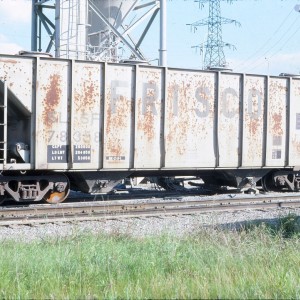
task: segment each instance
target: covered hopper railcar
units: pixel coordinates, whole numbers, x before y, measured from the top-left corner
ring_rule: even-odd
[[[44,57],[33,57],[0,55],[0,194],[2,198],[11,197],[17,201],[38,201],[44,199],[51,203],[61,202],[66,198],[70,189],[91,193],[106,192],[123,178],[130,176],[158,176],[195,175],[201,177],[205,183],[236,186],[241,189],[255,187],[255,183],[260,179],[265,189],[299,191],[300,145],[300,82],[299,78],[240,74],[231,72],[190,70],[139,65],[56,59]]]

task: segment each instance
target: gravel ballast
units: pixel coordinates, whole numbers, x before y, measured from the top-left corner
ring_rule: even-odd
[[[250,222],[261,222],[276,223],[279,218],[292,214],[300,216],[300,208],[294,209],[281,208],[263,211],[261,210],[248,210],[232,212],[218,212],[204,213],[192,215],[158,217],[136,218],[126,218],[111,220],[90,221],[67,223],[55,223],[41,224],[33,226],[23,225],[18,225],[10,227],[0,227],[0,240],[12,240],[28,242],[35,240],[43,240],[47,238],[63,238],[69,236],[81,234],[98,233],[113,235],[125,235],[135,237],[158,236],[156,235],[167,234],[178,236],[187,236],[208,227],[215,228],[215,227],[234,230]]]

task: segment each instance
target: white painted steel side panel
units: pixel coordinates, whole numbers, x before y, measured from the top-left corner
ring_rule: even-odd
[[[0,78],[7,81],[8,87],[31,112],[33,101],[36,113],[31,132],[36,133],[35,156],[31,159],[37,169],[51,169],[62,170],[71,168],[78,169],[136,169],[183,168],[236,168],[241,166],[250,168],[295,166],[300,167],[300,80],[295,78],[286,78],[173,69],[167,69],[155,67],[123,65],[28,57],[16,57],[2,55],[0,59]]]
[[[295,166],[299,167],[300,165],[300,81],[293,80],[291,91],[290,117],[290,127],[289,150],[289,166]]]
[[[36,108],[36,152],[35,163],[37,169],[66,169],[68,165],[70,140],[68,122],[70,121],[69,117],[70,113],[68,104],[69,94],[69,85],[71,81],[69,65],[71,61],[49,60],[44,60],[40,59],[38,64],[37,75],[38,81],[36,87],[37,91]]]
[[[155,68],[138,67],[136,76],[137,76],[135,116],[136,123],[135,126],[135,139],[134,162],[134,168],[161,168],[161,147],[163,139],[162,134],[162,89],[164,88],[163,81],[163,70],[159,68]]]
[[[23,58],[11,56],[0,56],[0,80],[7,82],[7,87],[21,100],[23,105],[27,108],[28,111],[32,112],[32,104],[33,92],[32,88],[33,84],[33,71],[35,63],[35,60],[31,58]]]
[[[213,73],[203,73],[180,70],[168,70],[167,81],[167,94],[165,124],[165,167],[172,168],[215,167],[216,163],[214,144],[214,120],[215,106],[214,102],[215,96],[215,79],[216,75]]]
[[[286,125],[288,93],[288,79],[284,78],[269,78],[268,105],[267,137],[266,156],[266,166],[284,166],[286,162],[285,163],[286,151],[286,135],[287,129]]]
[[[265,104],[266,88],[267,84],[266,81],[266,77],[258,76],[246,76],[244,86],[245,89],[244,94],[244,101],[243,105],[244,107],[243,132],[242,165],[244,167],[259,167],[263,166],[264,158],[265,155],[264,150],[264,116]]]
[[[218,137],[219,159],[219,167],[239,167],[239,155],[240,151],[239,147],[240,141],[240,112],[241,102],[240,79],[240,75],[226,74],[220,74],[219,83],[218,119]]]
[[[106,65],[105,95],[104,133],[104,168],[129,168],[132,164],[132,153],[133,134],[132,130],[134,122],[134,116],[133,112],[134,106],[134,88],[135,84],[134,67],[122,65]]]
[[[102,70],[102,64],[96,64],[77,61],[73,63],[73,77],[72,84],[73,88],[71,123],[71,145],[73,168],[76,169],[97,169],[102,167],[102,162],[100,150],[102,147],[101,130],[102,118],[100,108],[101,110],[101,95],[103,79]]]

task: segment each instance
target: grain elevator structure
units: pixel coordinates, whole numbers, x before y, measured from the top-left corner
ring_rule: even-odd
[[[143,53],[141,45],[153,25],[157,15],[160,11],[160,25],[157,27],[159,32],[158,37],[160,55],[159,64],[164,66],[166,58],[166,44],[165,40],[166,26],[166,0],[150,1],[134,0],[32,0],[32,34],[31,51],[54,52],[55,57],[61,58],[100,61],[115,62],[119,62],[125,60],[147,61],[148,60]]]

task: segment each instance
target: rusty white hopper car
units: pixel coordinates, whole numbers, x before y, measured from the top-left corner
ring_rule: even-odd
[[[70,189],[91,193],[106,192],[123,178],[133,176],[165,176],[188,175],[199,176],[208,184],[236,186],[241,189],[252,186],[259,181],[266,190],[280,190],[299,191],[300,143],[300,80],[296,78],[241,74],[229,72],[189,70],[138,65],[56,59],[47,57],[37,57],[0,55],[0,157],[1,161],[0,192],[1,198],[12,198],[16,201],[38,201],[43,199],[51,203],[61,202],[66,198]]]

